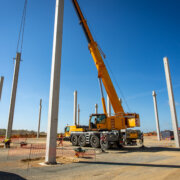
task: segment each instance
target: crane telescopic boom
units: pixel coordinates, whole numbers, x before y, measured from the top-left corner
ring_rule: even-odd
[[[94,148],[97,148],[101,146],[102,149],[107,149],[114,145],[120,146],[129,145],[137,145],[137,139],[141,143],[143,143],[143,138],[142,133],[138,130],[128,130],[128,128],[140,127],[140,123],[139,114],[133,113],[125,113],[122,107],[114,87],[105,65],[102,57],[101,50],[98,46],[96,42],[95,42],[84,17],[78,4],[77,0],[72,0],[73,4],[75,8],[79,18],[88,42],[88,47],[95,63],[98,72],[98,76],[101,93],[102,96],[103,114],[96,113],[90,115],[89,122],[89,126],[66,126],[65,131],[65,137],[69,138],[73,146],[77,146],[78,145],[83,147],[89,145]],[[104,97],[103,92],[102,84],[103,84],[108,95],[113,108],[115,114],[110,116],[107,115]]]
[[[78,0],[72,0],[74,6],[78,16],[80,20],[80,24],[82,25],[84,33],[85,33],[88,43],[88,47],[95,63],[96,67],[98,71],[98,79],[99,77],[101,81],[102,79],[103,84],[108,95],[113,109],[115,114],[125,113],[124,112],[123,107],[122,107],[118,97],[115,89],[112,82],[108,72],[105,65],[102,57],[101,52],[98,47],[97,43],[95,42],[93,37],[90,31],[86,21],[84,17],[77,1]],[[104,98],[102,95],[102,101],[104,113],[106,114],[106,111]]]

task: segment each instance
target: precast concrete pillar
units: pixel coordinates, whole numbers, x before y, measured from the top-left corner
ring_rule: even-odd
[[[55,18],[54,27],[54,35],[53,44],[52,61],[51,74],[50,87],[49,104],[48,117],[48,125],[47,134],[46,151],[45,162],[48,164],[55,164],[56,162],[56,142],[57,134],[58,120],[59,100],[60,80],[61,59],[62,43],[63,23],[63,22],[64,0],[56,0]]]
[[[18,53],[16,53],[15,64],[14,73],[12,86],[12,90],[10,103],[9,114],[8,123],[6,133],[6,139],[9,139],[11,136],[13,122],[14,114],[15,106],[16,96],[17,88],[18,80],[19,72],[21,57],[21,53],[16,52]]]
[[[173,126],[174,136],[176,147],[180,148],[180,139],[178,129],[178,124],[176,112],[174,97],[172,85],[170,71],[169,67],[168,58],[166,57],[163,58],[164,64],[165,73],[166,79],[167,87],[169,99],[169,103],[171,114],[172,124]]]
[[[98,114],[98,104],[95,104],[95,114]]]
[[[78,103],[78,123],[77,123],[79,127],[80,123],[80,108]]]
[[[157,104],[156,95],[155,91],[152,91],[152,93],[154,105],[155,116],[156,122],[157,135],[157,139],[160,141],[161,140],[160,133],[159,119],[158,112]]]
[[[0,78],[0,99],[1,101],[2,91],[3,86],[4,78],[2,75]]]
[[[108,94],[107,97],[107,112],[108,116],[111,116],[111,105]]]
[[[39,118],[38,125],[37,138],[39,138],[40,130],[41,114],[42,104],[42,99],[40,99],[39,112]]]
[[[77,125],[77,91],[74,91],[74,111],[73,115],[74,125]]]

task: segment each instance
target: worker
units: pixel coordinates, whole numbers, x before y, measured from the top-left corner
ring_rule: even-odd
[[[106,142],[106,138],[103,134],[100,138],[100,141],[102,144]],[[101,144],[101,150],[103,154],[105,151],[104,145],[103,147]]]
[[[62,145],[63,147],[63,135],[62,132],[59,136],[59,144],[57,145]]]
[[[6,139],[4,140],[5,146],[5,148],[10,148],[11,139]]]

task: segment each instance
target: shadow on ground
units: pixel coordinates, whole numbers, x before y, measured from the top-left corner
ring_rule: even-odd
[[[152,164],[136,163],[126,163],[110,162],[93,162],[85,161],[81,161],[78,163],[86,164],[86,163],[90,164],[105,165],[111,165],[126,166],[138,166],[149,167],[153,167],[168,168],[180,168],[180,165],[168,165]]]
[[[147,147],[143,146],[145,147],[124,147],[120,149],[110,149],[115,152],[117,151],[117,153],[124,153],[137,152],[160,152],[164,151],[175,152],[180,152],[180,149],[179,148],[175,148],[161,147]],[[119,150],[123,150],[121,151],[119,152]]]
[[[5,172],[0,171],[0,180],[26,180],[26,179],[18,175],[13,173]]]

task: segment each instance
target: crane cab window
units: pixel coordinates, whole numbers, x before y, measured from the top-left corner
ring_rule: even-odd
[[[70,128],[69,127],[65,127],[65,132],[69,132]]]
[[[97,124],[101,124],[105,123],[106,115],[95,115],[97,116],[92,116],[91,121],[92,123]]]
[[[97,124],[101,124],[105,123],[106,116],[104,115],[98,115],[97,118]]]
[[[92,116],[90,121],[91,123],[91,128],[98,128],[96,127],[97,121],[97,117],[96,116]]]

